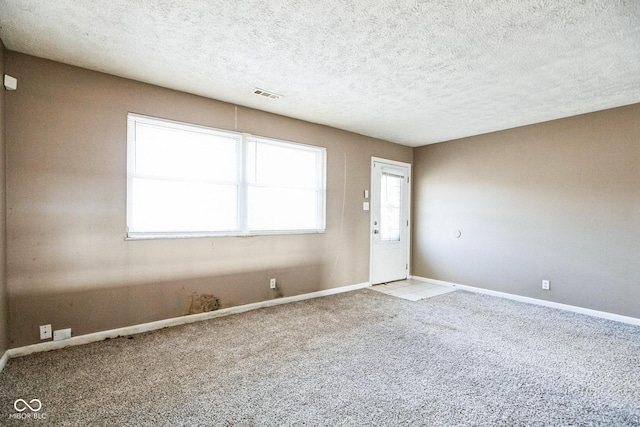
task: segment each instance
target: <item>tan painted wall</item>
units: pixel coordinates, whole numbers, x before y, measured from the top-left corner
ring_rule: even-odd
[[[237,131],[328,147],[327,234],[309,235],[208,238],[168,240],[125,241],[126,163],[126,120],[128,111],[233,130],[236,108],[232,105],[11,52],[7,52],[6,69],[20,80],[19,90],[7,95],[7,239],[10,347],[39,342],[37,325],[51,323],[54,329],[70,327],[76,335],[183,315],[188,311],[192,292],[216,294],[225,307],[275,298],[267,283],[270,277],[276,277],[284,297],[369,281],[369,214],[362,211],[363,190],[369,188],[371,155],[407,162],[413,161],[410,148],[326,127],[241,107],[237,108]]]
[[[6,206],[5,143],[5,91],[3,86],[0,89],[0,358],[8,347],[7,337],[8,327],[8,308],[6,270]],[[5,66],[5,47],[0,39],[0,77],[4,80]]]
[[[640,104],[464,139],[419,148],[414,151],[414,190],[413,275],[421,276],[640,318],[640,150]],[[540,290],[543,278],[551,281],[551,291]],[[454,238],[454,230],[461,230],[461,238]]]

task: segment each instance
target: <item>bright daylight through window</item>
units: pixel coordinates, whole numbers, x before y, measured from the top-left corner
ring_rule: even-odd
[[[380,219],[380,238],[382,242],[400,241],[401,237],[402,209],[402,186],[404,177],[384,171],[383,170],[381,180],[381,195],[380,202],[381,206]]]
[[[130,113],[128,119],[127,228],[129,238],[175,237],[323,232],[325,228],[325,180],[326,148],[305,145],[143,116]]]

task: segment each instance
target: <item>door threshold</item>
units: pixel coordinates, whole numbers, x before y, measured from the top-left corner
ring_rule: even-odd
[[[455,288],[434,284],[408,279],[402,280],[371,286],[371,290],[395,297],[411,301],[416,301],[456,291]]]

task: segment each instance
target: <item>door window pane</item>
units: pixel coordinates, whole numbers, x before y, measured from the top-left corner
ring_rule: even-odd
[[[402,200],[402,188],[404,177],[387,172],[382,171],[381,182],[380,207],[380,237],[381,241],[400,241],[401,224],[402,220],[401,216]]]

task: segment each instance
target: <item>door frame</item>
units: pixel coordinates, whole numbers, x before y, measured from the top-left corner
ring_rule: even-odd
[[[412,186],[412,165],[408,163],[371,156],[370,175],[370,194],[371,208],[369,213],[370,219],[369,231],[370,243],[369,272],[369,286],[373,286],[372,280],[373,266],[373,251],[374,247],[373,236],[373,215],[372,213],[374,208],[373,203],[373,197],[374,181],[375,177],[373,172],[374,168],[374,163],[384,163],[393,166],[402,167],[406,167],[408,171],[407,194],[407,210],[406,214],[408,223],[407,228],[406,248],[407,258],[407,280],[411,275],[411,236],[412,220],[411,216],[412,206],[411,190]]]

